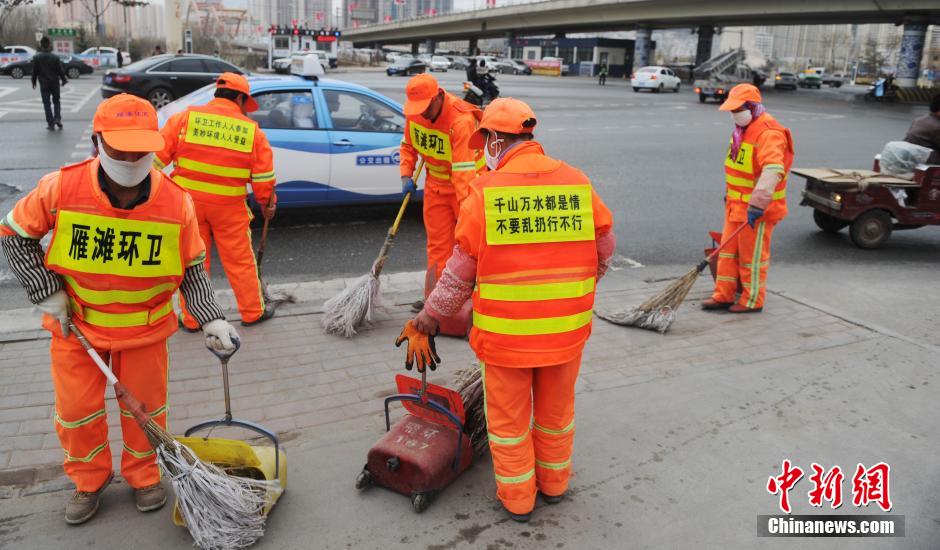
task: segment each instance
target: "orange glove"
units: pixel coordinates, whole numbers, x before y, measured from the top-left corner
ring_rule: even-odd
[[[441,360],[437,353],[433,335],[423,333],[416,328],[413,320],[409,320],[394,344],[398,347],[407,339],[408,343],[405,360],[405,365],[407,370],[411,370],[416,361],[418,372],[424,372],[426,367],[430,366],[431,370],[435,370],[437,365]]]

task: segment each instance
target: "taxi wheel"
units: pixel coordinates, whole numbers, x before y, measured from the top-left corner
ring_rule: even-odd
[[[859,247],[865,249],[875,249],[884,244],[890,236],[892,231],[892,222],[890,214],[883,210],[870,210],[857,217],[852,223],[850,227],[850,236],[854,244]]]
[[[67,74],[68,78],[74,80],[79,78],[80,77],[80,73],[79,69],[75,67],[72,67],[68,69]]]
[[[23,69],[19,67],[14,67],[10,72],[10,76],[14,79],[22,79],[24,75],[25,74]]]

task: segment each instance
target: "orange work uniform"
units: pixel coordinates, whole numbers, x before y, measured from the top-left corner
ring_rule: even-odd
[[[734,303],[739,284],[742,290],[737,304],[752,309],[762,309],[766,293],[766,281],[770,258],[771,237],[776,224],[787,215],[786,192],[787,175],[792,164],[794,153],[791,133],[768,113],[764,113],[747,126],[736,158],[732,156],[730,145],[725,162],[726,193],[723,235],[730,235],[747,221],[747,208],[757,181],[765,170],[781,171],[783,175],[772,193],[772,200],[753,228],[747,227],[719,253],[716,283],[712,298],[717,302]]]
[[[400,151],[400,172],[403,177],[418,177],[414,172],[419,155],[424,158],[427,171],[423,202],[423,216],[427,237],[427,276],[425,288],[426,295],[433,289],[434,283],[440,276],[455,244],[454,235],[461,201],[468,195],[470,183],[485,166],[481,151],[473,149],[468,145],[470,137],[476,129],[481,113],[476,107],[450,94],[445,92],[443,106],[437,119],[432,122],[420,115],[408,116]]]
[[[168,337],[178,329],[171,298],[181,284],[186,268],[203,262],[205,255],[191,198],[160,171],[150,170],[150,194],[146,201],[128,210],[114,207],[99,186],[99,159],[90,159],[42,177],[37,187],[17,203],[0,228],[0,236],[16,234],[26,239],[39,239],[52,230],[53,234],[45,259],[45,267],[61,276],[69,299],[72,320],[132,393],[143,402],[157,423],[166,427],[167,409]],[[55,427],[65,454],[64,469],[80,491],[97,491],[113,471],[104,398],[106,380],[73,333],[64,338],[58,320],[45,314],[42,325],[51,332],[51,371],[55,392]],[[129,412],[121,409],[123,441],[121,473],[133,488],[144,488],[161,480],[150,443]]]
[[[256,122],[242,114],[237,104],[225,98],[214,98],[207,105],[192,107],[171,117],[161,130],[167,146],[156,154],[155,164],[160,168],[174,163],[171,176],[176,183],[188,191],[194,200],[200,233],[207,249],[205,268],[208,274],[210,267],[210,253],[214,242],[236,299],[242,321],[248,323],[258,320],[264,312],[264,302],[251,241],[250,223],[253,217],[246,203],[249,182],[257,203],[264,205],[276,200],[273,153],[267,138]],[[183,302],[183,323],[188,329],[198,328],[198,324]]]
[[[497,171],[486,173],[472,183],[470,195],[462,204],[456,231],[457,245],[477,260],[470,345],[480,360],[483,375],[488,436],[494,463],[498,497],[511,513],[525,514],[533,509],[537,490],[553,497],[566,492],[570,475],[574,433],[574,391],[583,348],[590,334],[598,263],[596,238],[612,230],[612,214],[594,191],[588,178],[580,171],[546,156],[538,143],[531,141],[518,144],[503,155]]]

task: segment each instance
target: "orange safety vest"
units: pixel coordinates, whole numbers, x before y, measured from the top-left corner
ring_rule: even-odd
[[[171,298],[182,282],[185,266],[182,250],[182,230],[184,219],[185,192],[155,169],[150,170],[151,194],[147,202],[131,210],[115,209],[99,189],[94,158],[61,169],[60,194],[52,238],[45,259],[46,267],[62,276],[69,299],[74,321],[94,345],[113,350],[140,347],[166,338],[177,329]]]
[[[595,214],[592,202],[592,186],[584,173],[555,160],[557,168],[548,171],[524,174],[496,171],[474,185],[483,193],[483,236],[478,254],[477,281],[473,296],[473,325],[469,342],[481,360],[504,366],[535,367],[566,363],[578,355],[591,332],[598,259],[595,240]]]
[[[763,219],[769,222],[777,222],[787,215],[786,191],[787,177],[794,157],[793,142],[789,129],[783,126],[768,113],[764,113],[746,128],[736,159],[732,157],[730,144],[725,162],[726,198],[727,205],[736,221],[746,221],[746,210],[757,181],[761,174],[763,168],[758,161],[757,141],[761,134],[768,131],[783,132],[786,141],[783,166],[784,176],[778,183],[772,195],[772,201],[765,211]]]
[[[176,183],[190,192],[194,200],[212,204],[225,205],[244,203],[248,193],[247,184],[251,181],[260,181],[261,176],[270,176],[268,180],[273,179],[274,173],[252,175],[251,171],[254,142],[260,130],[256,122],[245,116],[233,114],[231,110],[211,104],[189,108],[186,112],[186,122],[180,126],[179,144],[176,152],[175,167],[171,176]]]
[[[453,173],[469,173],[473,175],[485,168],[485,161],[481,151],[477,151],[473,158],[454,163],[452,145],[457,138],[469,139],[470,135],[462,136],[455,135],[454,124],[459,117],[471,114],[478,124],[482,114],[478,108],[446,92],[444,105],[438,119],[431,124],[419,115],[406,117],[406,128],[402,143],[409,145],[424,159],[428,174],[428,180],[439,184],[450,185]]]

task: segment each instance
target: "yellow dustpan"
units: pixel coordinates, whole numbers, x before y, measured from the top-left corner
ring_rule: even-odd
[[[200,423],[186,430],[185,437],[178,437],[178,441],[189,448],[203,461],[218,466],[231,475],[269,481],[276,480],[281,490],[268,490],[266,497],[266,504],[262,513],[266,516],[287,487],[287,464],[286,453],[280,445],[277,434],[255,423],[233,419],[231,412],[228,369],[228,361],[240,347],[240,343],[236,338],[234,350],[226,353],[210,349],[221,361],[224,388],[225,414],[222,419]],[[251,445],[244,441],[228,439],[192,436],[198,432],[219,426],[241,428],[257,433],[270,441],[274,445]],[[177,501],[174,507],[173,520],[176,525],[185,526]]]

